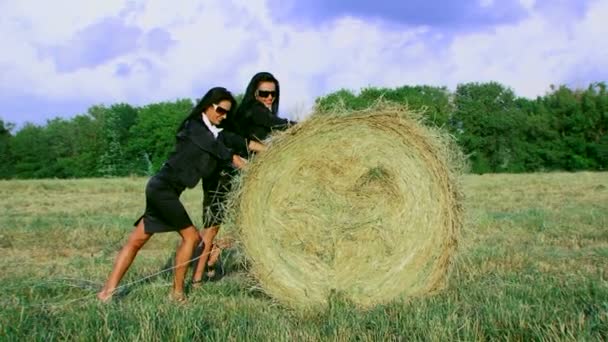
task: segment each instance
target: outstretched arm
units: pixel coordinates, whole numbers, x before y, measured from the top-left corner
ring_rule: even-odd
[[[250,140],[248,146],[249,150],[259,153],[260,152],[264,152],[266,149],[266,145],[254,140]]]
[[[247,160],[236,154],[234,154],[232,158],[232,163],[235,167],[239,169],[243,169],[246,165],[247,164]]]
[[[233,149],[237,153],[243,157],[245,157],[248,155],[247,151],[253,151],[258,153],[266,150],[266,146],[258,141],[246,139],[237,134],[227,131],[221,131],[220,135],[222,143],[228,147]]]
[[[244,117],[246,118],[246,125],[261,126],[269,128],[275,130],[283,130],[297,123],[287,119],[279,117],[279,116],[263,105],[258,102],[250,107],[245,113]]]
[[[287,119],[281,118],[273,114],[268,110],[257,110],[252,116],[252,122],[256,125],[267,127],[274,130],[285,130],[296,123]]]

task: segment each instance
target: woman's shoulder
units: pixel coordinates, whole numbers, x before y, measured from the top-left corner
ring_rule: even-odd
[[[249,117],[261,114],[266,114],[271,113],[269,109],[259,102],[257,101],[256,101],[251,103],[244,106],[243,111],[242,111],[245,117]]]
[[[215,140],[211,131],[207,128],[202,120],[193,119],[188,121],[184,127],[178,133],[178,139],[182,139],[186,141],[191,142],[197,145],[201,148],[212,146],[214,145]]]

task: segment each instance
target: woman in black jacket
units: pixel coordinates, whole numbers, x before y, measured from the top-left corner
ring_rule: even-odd
[[[284,130],[296,123],[278,116],[280,93],[279,81],[271,73],[265,72],[260,72],[253,76],[253,77],[248,85],[242,102],[238,109],[236,114],[224,123],[229,129],[239,133],[241,136],[261,142],[267,138],[273,130]]]
[[[202,178],[203,182],[210,180],[217,175],[217,170],[231,164],[238,168],[242,168],[246,162],[239,154],[246,154],[247,147],[245,139],[229,132],[223,132],[217,127],[231,112],[236,103],[231,93],[222,86],[210,89],[193,109],[190,114],[181,124],[176,135],[176,146],[159,172],[148,181],[146,188],[146,206],[144,214],[134,223],[135,227],[126,243],[117,256],[113,269],[104,287],[97,295],[101,301],[109,300],[139,251],[154,233],[158,233],[174,231],[179,233],[182,238],[181,244],[176,253],[172,298],[181,301],[185,300],[184,293],[184,278],[188,263],[196,246],[200,240],[199,234],[179,198],[182,192],[187,188],[193,188]]]
[[[244,97],[235,114],[228,117],[222,124],[226,130],[236,132],[247,139],[249,144],[261,143],[268,137],[273,130],[283,130],[296,123],[285,119],[278,117],[279,100],[280,90],[278,81],[271,73],[261,72],[254,75],[247,87]],[[193,286],[197,286],[202,282],[205,268],[209,271],[207,275],[211,281],[216,274],[214,270],[221,251],[219,246],[214,246],[213,242],[221,224],[221,214],[226,194],[230,191],[231,179],[234,174],[232,170],[224,170],[218,176],[214,178],[215,182],[207,182],[202,185],[214,190],[204,192],[212,196],[205,197],[203,203],[203,216],[204,228],[201,233],[203,241],[201,245],[201,257],[196,265],[192,280]],[[251,148],[255,153],[264,149],[263,145],[258,144],[256,148]]]

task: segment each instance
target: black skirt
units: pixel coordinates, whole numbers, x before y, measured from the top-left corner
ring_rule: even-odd
[[[143,218],[145,232],[149,234],[163,232],[178,231],[193,225],[189,216],[179,198],[184,189],[177,189],[168,181],[157,175],[150,178],[146,186],[145,195],[146,193],[146,208],[144,213],[135,223],[136,226]]]

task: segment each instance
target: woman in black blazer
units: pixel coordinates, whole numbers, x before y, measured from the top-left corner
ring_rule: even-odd
[[[243,100],[236,113],[223,123],[229,130],[233,131],[246,138],[255,140],[260,142],[266,139],[273,130],[284,130],[297,123],[278,116],[280,93],[279,81],[270,73],[266,72],[259,72],[253,76],[247,87]]]
[[[181,244],[176,253],[172,298],[181,301],[185,300],[184,293],[184,278],[188,263],[196,246],[200,241],[199,234],[179,198],[182,192],[187,188],[193,188],[200,180],[212,182],[218,170],[231,164],[237,168],[242,168],[246,162],[239,154],[246,154],[247,147],[246,140],[230,132],[221,132],[217,126],[229,115],[236,104],[235,99],[229,91],[221,87],[210,89],[197,104],[178,129],[175,148],[157,174],[150,178],[146,187],[146,206],[144,214],[134,223],[135,227],[126,243],[117,256],[113,269],[104,287],[97,295],[101,301],[109,300],[139,251],[153,234],[174,231],[179,233],[182,238]]]
[[[278,80],[269,72],[260,72],[253,76],[247,87],[244,97],[235,114],[230,116],[221,125],[228,131],[236,132],[240,136],[245,137],[250,145],[258,143],[257,148],[251,148],[255,152],[265,149],[261,143],[275,130],[283,130],[296,123],[278,116],[280,88]],[[214,178],[214,182],[204,182],[203,186],[213,190],[204,193],[212,195],[204,198],[203,205],[203,216],[204,228],[201,234],[203,239],[201,257],[196,265],[192,280],[194,287],[202,283],[205,267],[210,272],[206,273],[211,281],[216,276],[215,265],[218,260],[221,249],[213,245],[213,241],[218,232],[221,221],[221,214],[226,195],[230,190],[231,179],[234,174],[232,170],[224,170]]]

